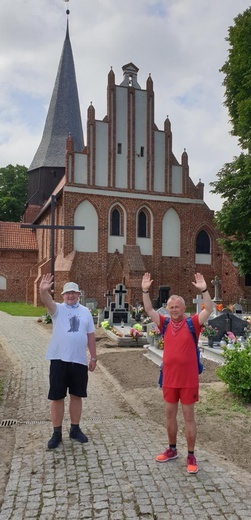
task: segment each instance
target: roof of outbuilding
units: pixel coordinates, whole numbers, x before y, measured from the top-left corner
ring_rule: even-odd
[[[37,240],[36,237],[36,233],[32,231],[28,228],[21,228],[20,223],[12,222],[6,222],[0,221],[0,250],[4,249],[7,250],[38,250]]]

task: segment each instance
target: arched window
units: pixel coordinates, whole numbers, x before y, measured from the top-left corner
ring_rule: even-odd
[[[111,235],[116,236],[120,236],[121,234],[121,223],[120,212],[115,207],[111,213]]]
[[[196,243],[196,254],[210,254],[210,240],[209,236],[205,230],[201,230],[198,234],[197,236]]]
[[[250,288],[251,284],[251,273],[247,273],[246,275],[245,273],[245,286],[249,286]]]
[[[144,238],[148,236],[147,231],[147,217],[145,212],[144,211],[140,211],[138,215],[138,234],[137,232],[138,237],[144,237]]]

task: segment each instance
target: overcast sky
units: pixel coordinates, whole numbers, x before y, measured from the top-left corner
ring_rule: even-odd
[[[179,162],[185,147],[188,154],[191,178],[196,185],[200,178],[205,185],[205,201],[211,209],[218,210],[221,206],[220,198],[209,193],[209,182],[216,180],[216,174],[224,164],[240,153],[236,138],[230,136],[229,116],[224,104],[223,74],[218,72],[228,57],[228,43],[224,40],[228,35],[228,27],[234,24],[234,18],[251,6],[248,0],[72,0],[1,0],[0,35],[0,168],[12,164],[20,164],[29,167],[41,139],[48,108],[54,84],[66,30],[66,9],[70,10],[69,22],[70,36],[74,58],[82,116],[84,134],[86,142],[86,112],[91,101],[94,105],[97,119],[102,119],[106,114],[106,98],[107,76],[112,65],[117,85],[123,81],[122,66],[131,61],[139,68],[138,79],[141,88],[145,89],[147,77],[151,72],[155,94],[155,122],[162,131],[167,114],[171,122],[173,137],[173,151]]]

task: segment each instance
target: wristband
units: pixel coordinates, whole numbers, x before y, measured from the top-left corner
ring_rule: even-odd
[[[91,358],[91,361],[97,362],[97,358]]]
[[[149,293],[149,290],[144,291],[143,289],[142,292],[142,293],[146,293],[144,294]]]
[[[202,290],[201,293],[204,293],[208,291],[208,289],[204,289],[206,290]]]

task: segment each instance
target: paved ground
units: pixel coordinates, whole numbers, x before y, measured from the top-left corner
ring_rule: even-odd
[[[48,363],[43,359],[50,332],[37,323],[34,318],[22,318],[12,317],[0,312],[0,342],[15,363],[2,407],[4,414],[4,404],[10,397],[19,401],[16,417],[0,417],[1,424],[8,418],[18,422],[11,427],[15,429],[15,443],[11,467],[0,512],[0,520],[38,519],[43,520],[88,520],[92,519],[119,520],[151,519],[156,520],[202,520],[206,519],[251,520],[251,476],[233,466],[219,464],[212,453],[197,452],[200,468],[198,475],[187,475],[185,468],[186,449],[184,444],[180,446],[178,460],[164,464],[156,464],[155,455],[166,443],[166,433],[164,427],[159,427],[143,414],[139,415],[123,397],[118,386],[100,367],[89,377],[89,396],[84,402],[81,426],[89,438],[89,443],[83,446],[69,439],[69,419],[66,413],[63,431],[63,444],[56,451],[47,451],[46,446],[51,430],[47,397],[48,383]]]

